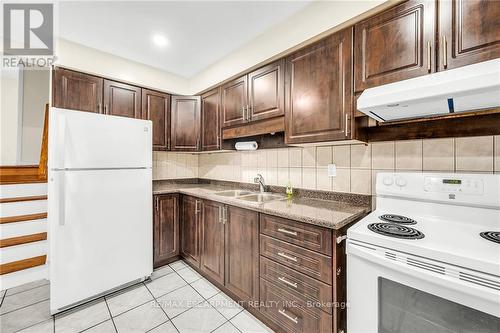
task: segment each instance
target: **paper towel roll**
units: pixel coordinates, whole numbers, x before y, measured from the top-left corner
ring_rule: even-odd
[[[258,146],[257,142],[255,141],[249,141],[245,142],[237,142],[235,145],[236,150],[257,150]]]

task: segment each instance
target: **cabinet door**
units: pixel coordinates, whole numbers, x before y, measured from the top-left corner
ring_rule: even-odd
[[[222,217],[222,213],[223,205],[212,201],[202,201],[201,220],[202,238],[201,261],[201,270],[218,282],[222,284],[224,283],[224,223]]]
[[[170,145],[170,95],[164,93],[143,89],[142,92],[142,115],[143,119],[147,119],[153,121],[153,150],[168,150]]]
[[[140,119],[142,115],[141,108],[141,88],[126,84],[108,80],[104,80],[104,112],[109,115],[121,116]]]
[[[168,194],[166,195],[159,195],[155,196],[154,227],[153,236],[154,252],[154,267],[158,267],[168,263],[168,261],[179,254],[179,226],[178,203],[178,195],[174,194]]]
[[[181,231],[181,252],[185,260],[198,267],[200,267],[200,225],[199,221],[201,201],[195,198],[187,196],[182,197],[182,208]]]
[[[54,107],[85,111],[102,113],[103,91],[103,79],[98,77],[60,68],[55,68],[53,72],[53,104]]]
[[[200,96],[172,96],[171,121],[171,150],[194,151],[198,151],[200,146],[200,128],[201,124],[200,113]]]
[[[352,28],[348,28],[324,39],[314,45],[289,56],[286,60],[285,143],[304,143],[347,139],[351,138],[352,90],[351,68],[352,60],[351,48],[352,40]]]
[[[436,68],[434,43],[436,30],[435,25],[435,1],[421,0],[419,1],[407,1],[355,25],[354,70],[355,90],[360,91],[372,87],[419,76],[434,72]]]
[[[225,239],[225,286],[232,292],[245,301],[257,301],[259,298],[259,250],[258,227],[258,214],[255,212],[231,206],[226,206]]]
[[[239,78],[225,84],[222,88],[222,127],[227,127],[244,123],[247,118],[246,114],[247,102],[247,75]]]
[[[440,29],[440,39],[439,70],[455,68],[466,65],[498,58],[500,57],[500,1],[482,0],[454,0],[452,1],[440,1],[439,15]]]
[[[259,120],[284,115],[284,61],[283,59],[256,70],[248,75],[249,95],[249,114],[248,116],[250,121]]]
[[[219,87],[206,93],[201,97],[202,109],[202,124],[201,128],[202,134],[202,139],[201,148],[203,151],[216,150],[220,149],[220,108],[221,100],[220,87]]]

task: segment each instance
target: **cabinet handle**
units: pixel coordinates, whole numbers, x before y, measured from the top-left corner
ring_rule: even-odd
[[[444,35],[442,36],[443,42],[443,67],[446,68],[447,68],[447,45],[446,36]]]
[[[297,257],[291,256],[288,255],[283,252],[278,252],[278,255],[284,258],[292,261],[297,262]]]
[[[102,113],[102,104],[100,103],[98,103],[98,113]]]
[[[345,114],[345,135],[348,136],[350,132],[349,119],[350,119],[349,114]]]
[[[250,121],[251,119],[251,113],[252,107],[251,105],[247,105],[247,120]]]
[[[223,224],[225,224],[227,221],[227,207],[222,207],[222,213],[223,211],[222,217],[223,215],[222,220]]]
[[[278,231],[283,233],[286,234],[290,235],[297,236],[297,232],[292,231],[282,228],[278,228]]]
[[[156,211],[159,211],[159,199],[157,196],[155,199],[155,205]]]
[[[104,104],[104,114],[108,114],[108,108],[107,104]]]
[[[298,324],[298,318],[297,316],[293,317],[291,316],[286,313],[285,309],[282,309],[278,310],[279,313],[288,319],[296,324]]]
[[[428,64],[427,66],[428,72],[431,72],[431,55],[432,57],[431,48],[431,43],[429,40],[427,43],[427,50],[428,48],[427,56],[427,60]]]
[[[218,209],[218,222],[221,223],[222,223],[222,206],[219,206]]]
[[[201,201],[200,200],[196,200],[195,205],[195,214],[199,214],[200,212],[199,204],[201,204]]]
[[[286,279],[285,277],[278,277],[278,280],[294,288],[297,288],[297,283],[294,283],[287,280]]]

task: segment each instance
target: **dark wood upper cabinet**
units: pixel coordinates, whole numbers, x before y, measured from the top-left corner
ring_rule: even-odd
[[[200,257],[201,253],[200,248],[200,235],[201,231],[200,224],[201,200],[188,196],[182,196],[182,214],[180,235],[181,237],[181,252],[185,260],[186,260],[196,267],[200,267]]]
[[[141,88],[134,86],[109,80],[104,80],[104,113],[109,115],[129,117],[138,119],[142,118],[141,92]]]
[[[142,118],[145,119],[151,120],[153,124],[153,150],[170,150],[170,95],[152,90],[142,89]]]
[[[332,35],[311,46],[294,53],[286,59],[285,108],[285,143],[302,143],[349,139],[352,135],[351,125],[352,111],[352,28],[348,28]]]
[[[224,207],[222,204],[211,201],[203,200],[201,211],[201,221],[202,236],[201,265],[200,269],[213,279],[222,284],[224,283],[224,224],[222,211]]]
[[[201,129],[202,133],[201,138],[201,149],[204,151],[216,150],[220,149],[221,133],[220,120],[221,98],[221,89],[219,87],[206,93],[201,97],[202,113],[202,124]]]
[[[201,119],[200,96],[172,96],[171,119],[171,150],[194,151],[198,151],[200,148],[200,133]]]
[[[247,117],[246,110],[248,102],[247,93],[247,77],[246,75],[229,82],[222,86],[222,127],[227,127],[242,124],[246,121]]]
[[[91,112],[102,112],[103,92],[103,80],[102,78],[90,75],[61,68],[55,68],[53,72],[53,100],[52,105],[56,107]]]
[[[249,106],[248,115],[248,121],[254,121],[284,115],[284,59],[280,60],[263,67],[249,74],[248,75],[248,88],[249,86],[248,97]]]
[[[259,300],[259,249],[258,213],[232,206],[226,206],[225,239],[225,286],[229,290],[245,301],[255,301]]]
[[[170,261],[175,257],[179,255],[180,246],[179,245],[179,204],[178,200],[179,196],[176,194],[167,194],[163,195],[157,195],[154,199],[154,208],[153,253],[154,268],[164,265]]]
[[[439,69],[444,70],[493,59],[500,57],[500,2],[488,0],[454,0],[452,1],[439,1],[439,43],[440,47],[439,52]]]
[[[423,0],[417,1],[412,0],[403,3],[372,17],[355,25],[354,50],[354,80],[356,92],[372,87],[403,80],[427,74],[436,71],[435,51],[436,17],[436,1]]]

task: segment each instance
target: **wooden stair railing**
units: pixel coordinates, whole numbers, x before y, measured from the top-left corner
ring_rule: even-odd
[[[47,103],[45,107],[44,123],[39,164],[37,165],[11,166],[0,166],[0,184],[40,183],[47,182],[47,175],[48,131],[49,104]]]

